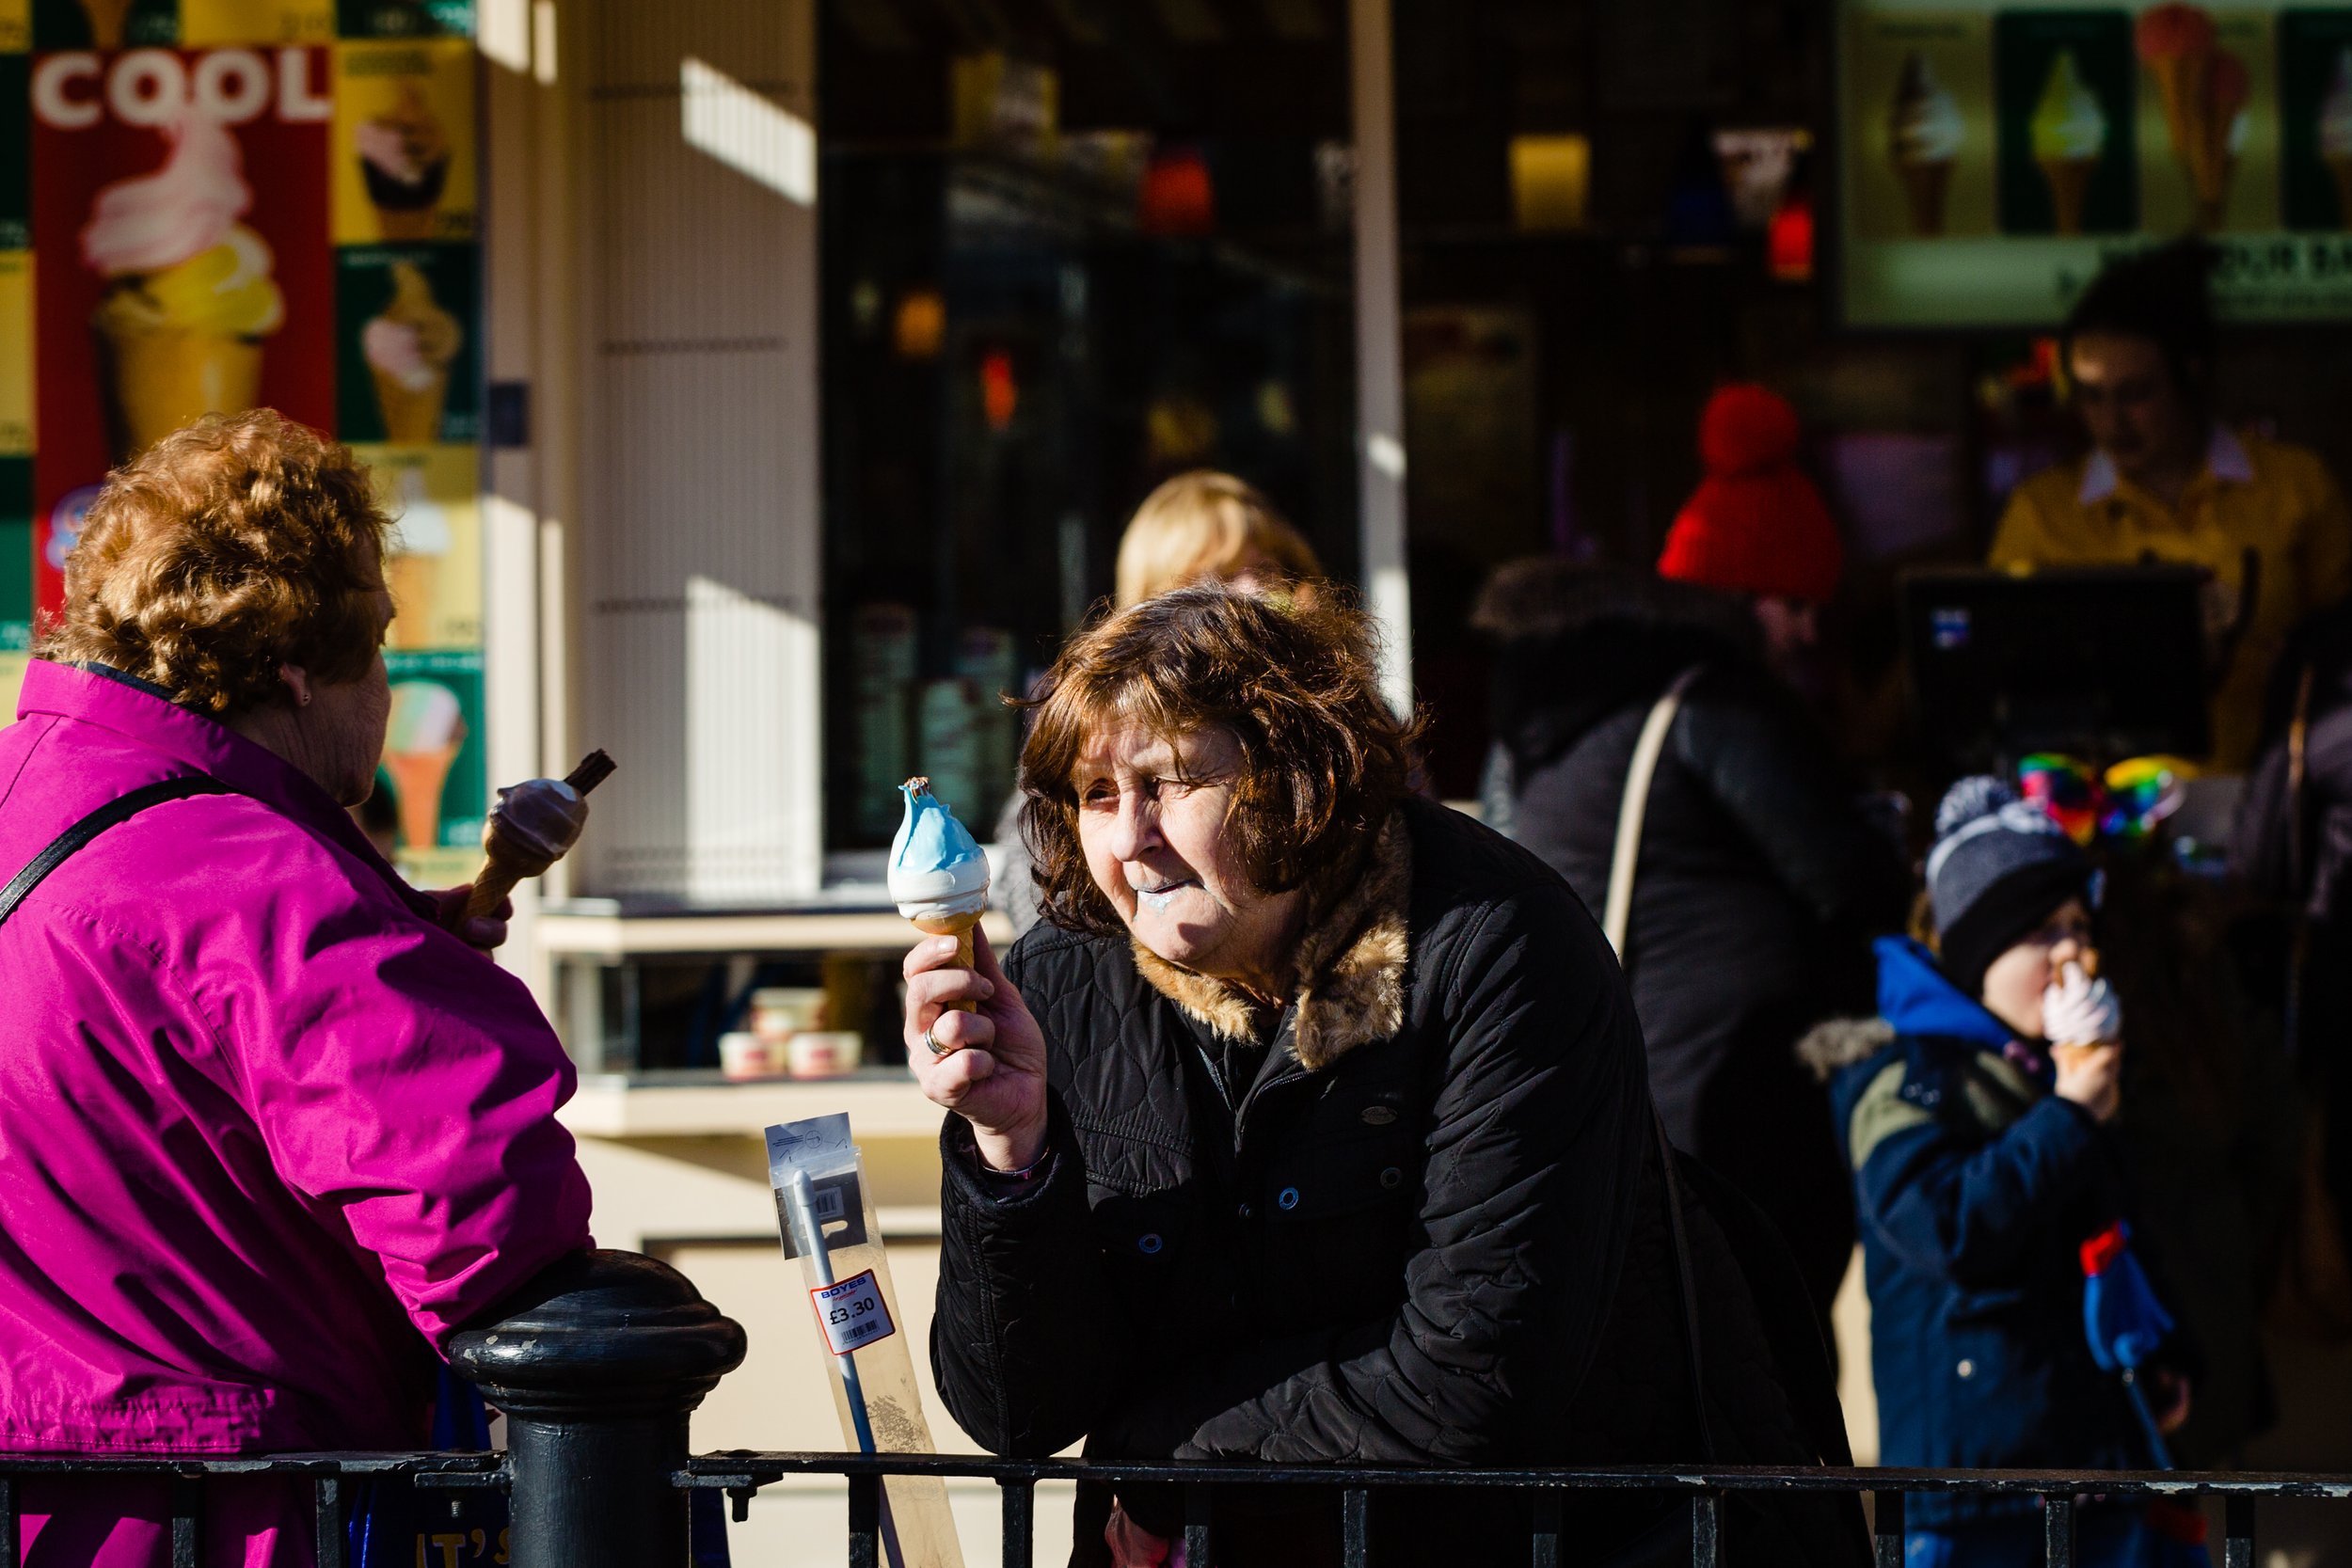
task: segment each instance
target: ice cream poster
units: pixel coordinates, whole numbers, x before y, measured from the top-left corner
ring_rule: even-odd
[[[407,651],[477,647],[483,641],[483,579],[479,495],[473,450],[466,447],[360,445],[354,450],[371,467],[392,529],[384,571],[396,608],[388,641],[390,649]]]
[[[1845,0],[1840,20],[1835,278],[1847,322],[1868,326],[2041,326],[2056,322],[2111,251],[2198,232],[2219,248],[2217,298],[2224,315],[2253,322],[2352,318],[2352,11],[2164,2],[2134,7],[1952,5],[1949,0]],[[2344,191],[2328,161],[2330,146],[2343,154]]]
[[[440,651],[415,653],[393,650],[386,655],[392,696],[386,750],[375,786],[390,800],[397,815],[400,864],[420,885],[450,885],[467,879],[479,863],[482,830],[488,798],[482,732],[482,657],[478,652]]]

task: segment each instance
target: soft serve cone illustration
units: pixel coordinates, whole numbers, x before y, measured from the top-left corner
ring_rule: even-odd
[[[2220,227],[2237,155],[2248,132],[2246,111],[2251,85],[2241,58],[2219,46],[2214,19],[2201,8],[2174,1],[2145,11],[2136,24],[2136,49],[2143,65],[2155,81],[2164,108],[2171,149],[2192,185],[2198,230],[2208,232]]]
[[[423,271],[411,261],[392,263],[393,296],[381,312],[367,323],[362,335],[362,349],[373,374],[388,440],[396,443],[426,443],[437,437],[453,364],[464,338],[457,318],[436,302]]]
[[[2352,46],[2340,50],[2328,91],[2321,102],[2317,115],[2316,140],[2319,157],[2331,177],[2338,198],[2338,226],[2352,230]]]
[[[2062,49],[2055,55],[2049,75],[2028,125],[2033,157],[2047,181],[2051,196],[2055,231],[2067,235],[2081,234],[2090,184],[2104,152],[2109,126],[2094,93],[2083,83],[2074,53]]]
[[[459,698],[450,688],[430,680],[404,680],[391,685],[391,706],[383,765],[390,775],[396,794],[402,847],[413,851],[432,848],[437,846],[442,791],[467,734]]]
[[[1889,120],[1889,152],[1896,176],[1904,187],[1912,234],[1932,238],[1944,233],[1947,195],[1966,126],[1955,98],[1938,83],[1925,57],[1915,51],[1905,58]]]
[[[411,468],[401,473],[398,519],[390,551],[384,562],[385,580],[392,594],[396,613],[389,634],[393,648],[421,649],[435,646],[435,600],[443,562],[454,546],[453,532],[444,509],[426,495],[424,472]]]
[[[990,871],[983,849],[946,806],[930,793],[929,778],[916,776],[899,786],[905,801],[905,815],[894,839],[888,871],[889,890],[900,914],[927,935],[953,935],[958,941],[958,963],[968,968],[976,961],[975,931],[985,910]],[[967,1011],[972,1004],[956,1004]]]
[[[257,401],[264,340],[284,322],[283,297],[271,276],[275,259],[262,236],[237,221],[252,205],[236,140],[222,124],[193,114],[169,130],[172,149],[162,169],[104,186],[79,240],[84,262],[106,279],[106,292],[92,316],[115,457],[124,461],[202,413],[241,411]]]
[[[353,135],[368,198],[377,216],[381,236],[388,241],[415,241],[435,238],[437,208],[445,184],[452,152],[447,133],[414,81],[400,85],[398,101],[391,108],[357,125]]]
[[[100,50],[119,49],[123,43],[127,20],[134,0],[79,0],[90,28],[92,46]]]

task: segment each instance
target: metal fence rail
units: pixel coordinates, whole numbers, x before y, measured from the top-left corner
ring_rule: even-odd
[[[44,1477],[159,1481],[169,1485],[172,1568],[200,1568],[206,1480],[215,1477],[271,1477],[311,1481],[315,1560],[319,1568],[345,1568],[345,1526],[353,1497],[348,1482],[372,1478],[404,1478],[422,1490],[504,1489],[511,1483],[503,1454],[433,1451],[286,1454],[250,1457],[138,1457],[119,1455],[0,1455],[0,1565],[11,1568],[23,1560],[21,1523],[24,1481]]]
[[[117,1478],[167,1486],[173,1568],[202,1568],[207,1484],[237,1478],[274,1478],[310,1487],[319,1568],[349,1568],[344,1528],[361,1482],[396,1476],[456,1507],[485,1487],[507,1492],[511,1523],[508,1568],[688,1568],[690,1499],[700,1491],[730,1494],[739,1521],[757,1489],[795,1476],[841,1476],[848,1490],[850,1568],[886,1568],[883,1478],[894,1475],[991,1480],[1000,1487],[1006,1568],[1031,1568],[1039,1481],[1152,1482],[1182,1489],[1191,1568],[1214,1568],[1218,1488],[1305,1485],[1340,1493],[1344,1562],[1366,1568],[1375,1543],[1375,1496],[1405,1489],[1508,1488],[1533,1498],[1529,1562],[1550,1568],[1584,1556],[1563,1505],[1572,1495],[1638,1492],[1692,1499],[1692,1563],[1716,1568],[1724,1563],[1724,1498],[1740,1494],[1843,1493],[1873,1496],[1879,1568],[1902,1568],[1904,1496],[1956,1493],[2032,1497],[2042,1506],[2048,1568],[2073,1568],[2077,1511],[2086,1497],[2226,1500],[2222,1568],[2253,1568],[2257,1504],[2268,1499],[2352,1499],[2352,1475],[1647,1466],[1451,1469],[1213,1464],[1093,1464],[942,1455],[739,1452],[690,1457],[689,1414],[745,1353],[744,1335],[667,1266],[633,1254],[594,1253],[552,1269],[499,1323],[456,1336],[451,1360],[506,1416],[507,1449],[497,1453],[302,1453],[252,1457],[0,1454],[0,1568],[21,1561],[25,1488],[45,1479]]]
[[[2074,1568],[2077,1508],[2085,1497],[2186,1501],[2209,1496],[2226,1499],[2221,1568],[2253,1568],[2257,1504],[2264,1499],[2352,1499],[2352,1475],[2241,1472],[2005,1470],[1913,1470],[1889,1468],[1625,1466],[1558,1468],[1417,1469],[1387,1466],[1079,1463],[942,1455],[735,1452],[696,1457],[674,1473],[678,1487],[722,1489],[733,1498],[739,1522],[758,1488],[794,1476],[838,1475],[849,1484],[849,1568],[888,1568],[882,1553],[882,1485],[886,1475],[987,1479],[1002,1488],[1003,1568],[1031,1568],[1037,1483],[1083,1481],[1175,1485],[1184,1490],[1186,1556],[1191,1568],[1212,1568],[1216,1544],[1211,1488],[1226,1486],[1310,1486],[1341,1491],[1343,1560],[1348,1568],[1367,1568],[1373,1544],[1370,1500],[1375,1493],[1403,1489],[1500,1488],[1535,1494],[1529,1561],[1536,1568],[1554,1568],[1577,1559],[1563,1538],[1561,1503],[1570,1493],[1634,1491],[1693,1498],[1692,1568],[1724,1568],[1721,1501],[1733,1493],[1843,1493],[1874,1497],[1874,1546],[1877,1568],[1900,1568],[1904,1561],[1904,1499],[1908,1494],[2021,1495],[2039,1499],[2044,1519],[2045,1568]]]

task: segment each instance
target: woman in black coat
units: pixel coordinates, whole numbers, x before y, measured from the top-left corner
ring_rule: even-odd
[[[1700,1435],[1661,1155],[1632,1011],[1606,945],[1559,878],[1494,833],[1406,793],[1408,736],[1378,698],[1368,625],[1354,611],[1200,586],[1134,606],[1076,639],[1052,673],[1023,762],[1025,822],[1046,918],[998,967],[983,942],[975,971],[956,968],[950,938],[919,943],[907,959],[909,1056],[928,1095],[945,1106],[942,1277],[932,1351],[937,1387],[961,1424],[992,1451],[1042,1456],[1085,1437],[1089,1457],[1438,1465],[1699,1460],[1809,1463],[1843,1452],[1834,1402],[1798,1290],[1740,1211],[1686,1202],[1709,1418]],[[1375,1562],[1514,1560],[1527,1551],[1528,1504],[1438,1491],[1384,1495],[1375,1508]],[[1249,1489],[1219,1496],[1221,1564],[1338,1562],[1337,1499]],[[1182,1515],[1168,1496],[1089,1489],[1080,1498],[1076,1563],[1157,1563]],[[1836,1561],[1862,1548],[1851,1510],[1810,1500],[1740,1518],[1755,1560]],[[1594,1509],[1578,1534],[1590,1546],[1661,1523],[1654,1499]]]
[[[1562,874],[1593,911],[1604,906],[1631,755],[1655,705],[1672,684],[1685,684],[1649,792],[1631,900],[1626,967],[1648,1054],[1650,1087],[1674,1145],[1708,1164],[1771,1217],[1788,1240],[1817,1304],[1825,1314],[1848,1265],[1854,1238],[1851,1193],[1821,1090],[1793,1059],[1794,1044],[1821,1019],[1867,1008],[1872,994],[1868,939],[1900,927],[1908,879],[1894,839],[1867,821],[1818,726],[1767,662],[1754,615],[1742,598],[1645,574],[1537,560],[1504,568],[1483,594],[1478,624],[1497,640],[1494,719],[1509,834]]]

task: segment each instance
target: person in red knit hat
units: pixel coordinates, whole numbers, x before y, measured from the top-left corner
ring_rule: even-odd
[[[1868,822],[1831,745],[1782,673],[1813,638],[1815,610],[1835,594],[1843,559],[1837,533],[1819,494],[1796,466],[1799,420],[1786,400],[1757,386],[1731,386],[1713,395],[1700,423],[1706,477],[1676,520],[1657,573],[1543,559],[1505,565],[1485,590],[1473,622],[1496,641],[1487,818],[1558,869],[1597,915],[1606,909],[1632,756],[1654,714],[1668,719],[1645,801],[1622,951],[1648,1054],[1653,1097],[1673,1140],[1733,1182],[1778,1226],[1824,1314],[1845,1270],[1853,1242],[1851,1184],[1820,1087],[1795,1063],[1792,1047],[1811,1022],[1870,1000],[1869,936],[1899,927],[1908,895],[1907,868],[1896,844]]]
[[[1818,608],[1834,596],[1842,573],[1843,548],[1836,528],[1814,483],[1795,463],[1802,434],[1797,411],[1783,396],[1756,384],[1729,384],[1716,390],[1702,412],[1699,444],[1705,477],[1675,520],[1657,567],[1661,577],[1749,596],[1772,662],[1781,665],[1818,640]]]

